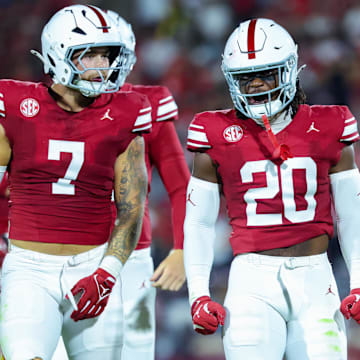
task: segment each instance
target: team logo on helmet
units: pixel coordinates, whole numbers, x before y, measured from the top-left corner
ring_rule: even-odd
[[[32,98],[27,98],[22,101],[20,105],[20,110],[22,114],[26,117],[33,117],[38,114],[40,107],[38,101]]]
[[[243,136],[243,132],[242,128],[238,125],[231,125],[224,130],[223,135],[225,140],[229,142],[236,142],[240,141]]]

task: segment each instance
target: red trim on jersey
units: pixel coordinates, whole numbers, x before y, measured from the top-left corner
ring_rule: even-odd
[[[100,21],[103,32],[106,33],[108,32],[108,26],[105,19],[99,10],[95,7],[91,5],[85,5],[88,7],[95,12],[95,13],[98,17]]]
[[[161,115],[157,115],[156,121],[167,120],[171,118],[177,118],[178,116],[178,111],[177,107],[174,111],[174,109],[172,109],[166,113],[165,113]],[[157,110],[158,110],[162,107],[171,103],[175,103],[176,108],[177,106],[174,99],[175,98],[169,96],[169,98],[167,101],[161,102],[161,99],[159,102]]]
[[[204,142],[196,140],[190,139],[188,139],[187,144],[187,148],[191,149],[195,149],[204,148],[202,147],[210,148],[210,146],[208,142]],[[195,144],[193,145],[189,144],[191,143]],[[199,145],[200,146],[195,146],[195,145]]]
[[[252,21],[251,19],[248,29],[248,40],[247,38],[248,46],[248,59],[255,59],[255,30],[257,19],[253,19]]]
[[[344,141],[348,141],[349,139],[353,142],[358,141],[360,138],[359,134],[356,131],[346,136],[344,136],[339,140]]]

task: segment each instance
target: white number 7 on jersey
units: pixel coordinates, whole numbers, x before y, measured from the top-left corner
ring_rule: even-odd
[[[63,178],[59,178],[57,182],[52,184],[52,193],[56,194],[75,195],[75,186],[71,184],[71,180],[76,180],[84,161],[85,143],[76,141],[54,140],[49,140],[48,157],[49,160],[60,160],[60,154],[63,152],[70,153],[72,154],[72,158]]]

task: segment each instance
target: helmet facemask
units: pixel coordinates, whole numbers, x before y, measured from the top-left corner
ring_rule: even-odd
[[[102,93],[109,93],[118,91],[120,86],[118,81],[109,81],[113,74],[120,70],[120,67],[117,60],[121,55],[122,47],[111,44],[96,44],[96,46],[90,44],[86,46],[80,45],[69,48],[65,56],[65,61],[69,66],[71,73],[70,79],[67,86],[78,90],[85,96],[90,97],[97,96]],[[106,47],[109,51],[109,67],[86,67],[82,60],[85,55],[94,48],[99,48]],[[97,72],[99,76],[97,81],[92,81],[81,79],[81,75],[90,70],[93,70]],[[74,55],[80,52],[75,58]],[[74,63],[76,59],[77,64]]]
[[[262,115],[266,115],[270,118],[283,110],[293,99],[296,93],[297,63],[297,56],[292,54],[286,59],[279,63],[262,65],[250,68],[228,69],[224,63],[222,65],[222,70],[225,76],[235,108],[249,118],[256,119],[261,119]],[[246,93],[246,80],[251,81],[257,77],[264,78],[263,73],[268,73],[274,75],[274,86],[269,90],[257,93]]]

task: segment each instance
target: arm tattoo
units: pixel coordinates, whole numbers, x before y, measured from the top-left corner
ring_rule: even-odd
[[[142,137],[136,137],[130,144],[125,152],[120,155],[116,169],[115,180],[115,197],[117,209],[117,217],[106,255],[113,255],[120,259],[123,264],[124,264],[137,244],[141,231],[148,185],[146,165],[144,159],[144,142]]]

